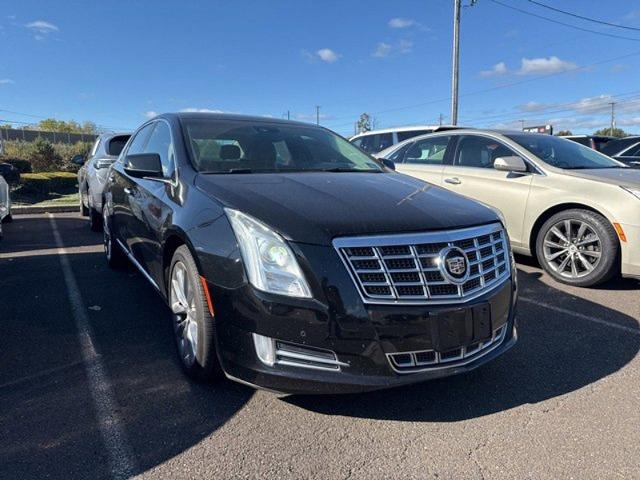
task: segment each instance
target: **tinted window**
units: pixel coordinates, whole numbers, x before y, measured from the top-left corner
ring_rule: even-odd
[[[622,156],[624,157],[633,156],[640,156],[640,143],[627,150]]]
[[[262,122],[236,121],[232,122],[209,119],[185,119],[183,123],[191,151],[194,167],[198,171],[209,173],[234,173],[234,170],[241,170],[245,173],[265,173],[307,171],[359,171],[382,172],[380,165],[343,138],[324,129],[316,127]]]
[[[496,158],[500,157],[517,155],[513,151],[501,143],[492,138],[476,136],[462,136],[459,141],[454,161],[454,165],[463,167],[486,168],[492,168]]]
[[[564,139],[548,135],[534,134],[511,134],[507,136],[544,162],[555,167],[565,169],[586,169],[609,168],[625,168],[620,163],[592,149]]]
[[[602,150],[605,146],[605,145],[611,141],[611,139],[603,138],[594,138],[593,140],[594,144],[594,148],[598,151],[602,151]]]
[[[578,137],[574,138],[569,138],[567,139],[586,146],[591,146],[591,139],[588,137]]]
[[[444,159],[449,141],[451,137],[449,136],[438,136],[430,138],[419,140],[412,144],[405,154],[404,163],[423,164],[442,164]]]
[[[632,138],[628,138],[616,140],[612,140],[602,147],[601,151],[607,155],[613,156],[618,154],[627,148],[639,142],[640,139],[636,137]]]
[[[354,145],[358,147],[361,147],[362,139],[363,138],[359,138],[352,141],[350,142]]]
[[[156,153],[160,155],[164,177],[169,177],[173,170],[173,146],[170,131],[168,125],[162,121],[160,121],[155,123],[155,127],[150,136],[144,151],[147,153]]]
[[[361,149],[368,153],[376,153],[387,148],[393,144],[393,133],[385,133],[383,134],[375,134],[367,135],[361,138],[361,144],[359,145]]]
[[[388,158],[388,159],[398,163],[401,162],[403,158],[405,153],[412,145],[413,144],[409,143],[398,149],[386,158]]]
[[[113,137],[108,143],[107,150],[107,154],[113,156],[118,156],[123,149],[126,143],[130,137],[129,135],[123,135],[121,136]]]
[[[431,133],[434,131],[432,129],[428,129],[424,130],[425,129],[421,130],[417,130],[405,131],[397,132],[398,140],[398,142],[401,142],[410,138],[421,135],[429,133]]]
[[[149,124],[142,129],[136,134],[131,143],[127,151],[127,154],[132,154],[143,153],[146,142],[150,133],[153,128],[154,124]]]

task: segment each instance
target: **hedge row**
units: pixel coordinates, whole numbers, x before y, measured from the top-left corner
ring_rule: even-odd
[[[43,172],[39,173],[26,173],[21,175],[20,190],[23,193],[47,194],[54,193],[64,194],[71,193],[77,188],[77,175],[69,172]]]

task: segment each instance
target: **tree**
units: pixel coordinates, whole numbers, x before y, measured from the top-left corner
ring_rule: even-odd
[[[372,129],[371,120],[371,116],[367,113],[362,113],[359,118],[357,122],[357,133],[363,133]]]
[[[36,126],[38,130],[45,131],[67,133],[76,133],[95,134],[97,131],[97,127],[95,123],[86,120],[81,126],[78,122],[72,120],[68,121],[58,120],[52,118],[48,118],[40,121]]]
[[[594,132],[593,135],[598,135],[611,136],[619,138],[622,138],[627,136],[630,135],[623,130],[619,128],[613,128],[613,130],[609,127],[605,128],[603,128]]]
[[[561,130],[555,135],[558,136],[568,136],[573,135],[571,131],[569,130]]]

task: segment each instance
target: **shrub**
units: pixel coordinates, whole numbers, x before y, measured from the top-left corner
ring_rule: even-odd
[[[59,170],[61,166],[62,160],[53,147],[52,143],[40,137],[38,137],[33,143],[32,147],[33,149],[31,159],[31,164],[34,171],[39,172],[55,170]]]
[[[71,193],[76,190],[77,181],[77,177],[74,173],[66,172],[44,172],[40,173],[26,173],[21,176],[20,193],[26,193],[41,194],[45,195],[53,193],[64,194]]]
[[[18,159],[22,162],[30,162],[30,167],[22,173],[35,172],[43,172],[56,170],[73,172],[77,171],[79,167],[71,163],[71,158],[75,155],[80,154],[87,155],[92,145],[92,142],[77,142],[73,144],[59,143],[52,143],[42,138],[38,138],[33,142],[28,142],[20,140],[6,140],[3,142],[5,153],[5,158]],[[31,164],[35,159],[35,163]]]

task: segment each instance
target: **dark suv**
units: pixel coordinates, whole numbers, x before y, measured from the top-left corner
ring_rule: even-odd
[[[208,379],[222,376],[278,392],[303,393],[351,392],[391,387],[468,371],[498,356],[516,342],[515,308],[517,283],[508,238],[498,214],[481,204],[421,181],[397,173],[324,128],[294,122],[231,115],[182,113],[161,115],[137,129],[109,173],[104,212],[104,240],[108,264],[116,266],[128,258],[143,274],[170,307],[179,358],[187,375]]]

